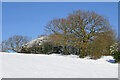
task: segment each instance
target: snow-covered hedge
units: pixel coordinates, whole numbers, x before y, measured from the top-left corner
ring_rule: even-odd
[[[117,63],[119,60],[120,54],[118,48],[118,43],[114,43],[114,44],[110,46],[110,53],[114,58]]]

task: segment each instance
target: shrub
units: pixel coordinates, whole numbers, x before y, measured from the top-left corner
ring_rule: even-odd
[[[63,49],[62,51],[63,47],[61,46],[57,46],[53,48],[53,53],[57,53],[58,54],[63,53]]]
[[[114,43],[114,44],[110,46],[110,54],[112,55],[116,62],[118,62],[119,61],[120,53],[118,50],[118,43]]]
[[[51,54],[53,51],[53,46],[51,42],[43,42],[42,45],[42,53],[45,54]]]

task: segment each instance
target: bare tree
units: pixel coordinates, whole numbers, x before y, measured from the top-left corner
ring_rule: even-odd
[[[2,51],[6,51],[11,50],[17,52],[19,52],[21,47],[22,47],[22,45],[26,43],[31,39],[29,37],[25,36],[23,36],[15,35],[11,37],[7,40],[3,41],[1,45],[2,45]]]
[[[51,31],[54,35],[49,35],[53,38],[51,38],[53,42],[54,41],[57,45],[63,45],[64,47],[64,54],[68,54],[67,47],[68,38],[69,36],[68,37],[69,30],[66,19],[62,19],[64,18],[60,19],[56,19],[52,20],[45,26],[47,30]],[[57,42],[55,40],[56,38]]]
[[[98,36],[98,35],[106,32],[106,33],[110,31],[111,27],[111,25],[110,25],[108,20],[103,16],[101,16],[95,13],[96,12],[92,12],[86,11],[88,12],[84,11],[82,11],[78,10],[80,11],[75,11],[67,17],[68,25],[70,26],[68,26],[70,30],[71,34],[73,34],[74,38],[71,38],[73,46],[77,46],[81,49],[83,50],[81,51],[83,55],[85,52],[85,50],[88,45],[88,42],[92,40],[93,40],[94,37]]]

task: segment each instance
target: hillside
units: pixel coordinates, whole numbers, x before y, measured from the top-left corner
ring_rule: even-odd
[[[0,55],[3,55],[3,77],[6,78],[117,78],[118,76],[118,65],[116,62],[115,64],[105,61],[113,58],[110,56],[105,56],[98,60],[92,60],[87,58],[81,59],[74,55],[70,55],[66,56],[53,54],[49,55],[39,54],[30,54],[12,53],[4,53],[0,52]]]
[[[43,36],[38,38],[37,38],[33,40],[32,40],[24,45],[23,44],[23,48],[25,46],[28,48],[33,46],[34,45],[39,44],[37,45],[42,45],[42,42],[48,41],[46,40],[47,36]]]

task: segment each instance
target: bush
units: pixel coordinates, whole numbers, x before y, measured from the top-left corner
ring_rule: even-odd
[[[58,54],[63,53],[63,49],[62,51],[63,47],[61,46],[57,46],[53,48],[53,53],[57,53]]]
[[[119,62],[120,58],[119,60],[120,56],[120,52],[118,50],[118,43],[114,43],[114,44],[110,46],[110,54],[112,55],[116,62]]]
[[[45,54],[51,54],[53,50],[53,45],[49,42],[43,42],[42,47],[42,53]]]
[[[41,54],[42,52],[42,46],[37,44],[36,44],[31,47],[27,47],[26,45],[22,46],[22,48],[20,50],[21,53],[28,53],[37,54]]]

